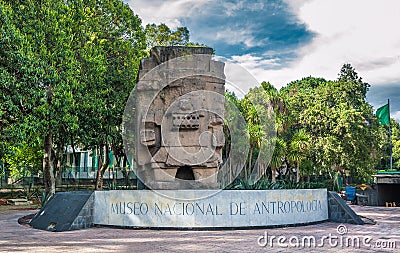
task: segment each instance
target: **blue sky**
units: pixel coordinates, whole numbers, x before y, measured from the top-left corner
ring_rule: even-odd
[[[144,25],[148,23],[164,23],[173,29],[181,25],[189,28],[192,41],[203,43],[215,49],[217,55],[225,57],[242,65],[259,81],[270,81],[275,87],[279,88],[294,80],[308,76],[323,77],[327,79],[335,79],[343,63],[351,63],[364,81],[372,85],[367,99],[376,108],[386,103],[387,99],[391,99],[392,117],[400,122],[400,28],[400,1],[394,0],[246,0],[213,1],[209,0],[128,0],[129,5],[142,20]]]

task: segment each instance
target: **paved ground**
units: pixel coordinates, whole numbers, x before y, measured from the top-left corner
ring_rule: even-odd
[[[85,230],[55,233],[37,230],[17,224],[18,218],[33,213],[33,210],[0,210],[0,252],[124,252],[221,252],[291,252],[295,251],[320,252],[400,252],[400,208],[366,207],[352,206],[357,213],[375,219],[378,224],[361,226],[346,224],[347,233],[340,235],[337,230],[338,223],[328,222],[306,226],[269,229],[241,230],[207,231],[139,230],[108,228],[93,228]],[[313,246],[309,247],[307,239],[305,247],[295,247],[290,245],[281,248],[275,238],[272,242],[272,248],[270,245],[272,236],[284,236],[287,244],[296,245],[296,238],[301,242],[307,236],[315,236],[317,246],[324,236],[328,237],[331,233],[333,247],[329,243],[329,239],[325,239],[323,247]],[[346,248],[346,240],[351,237],[356,238],[350,246]],[[397,249],[381,249],[385,247],[392,247],[392,242],[396,243]],[[362,245],[363,238],[367,239],[369,246]],[[355,243],[358,239],[362,243],[359,249]],[[258,244],[264,245],[267,232],[268,244],[264,247]],[[343,241],[343,247],[339,246],[341,237]],[[335,248],[335,243],[339,243]]]

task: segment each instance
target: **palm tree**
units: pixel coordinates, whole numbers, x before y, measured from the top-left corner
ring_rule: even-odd
[[[272,178],[271,180],[274,184],[276,181],[276,169],[280,167],[282,164],[284,160],[287,148],[286,142],[281,138],[280,137],[276,137],[276,142],[274,152],[271,159],[270,164]]]
[[[298,131],[292,136],[289,147],[290,151],[287,157],[289,161],[294,163],[296,168],[296,182],[297,184],[300,180],[300,170],[299,168],[301,163],[307,156],[307,154],[310,148],[310,136],[303,130],[305,129],[301,129]]]

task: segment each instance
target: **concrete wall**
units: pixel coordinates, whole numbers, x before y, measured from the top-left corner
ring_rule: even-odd
[[[352,224],[363,225],[364,223],[360,217],[355,213],[339,195],[335,192],[328,192],[329,217],[329,220],[334,222],[343,223],[348,223]]]
[[[357,193],[361,195],[367,196],[367,203],[364,205],[371,206],[378,206],[378,193],[377,189],[373,188],[374,189],[363,190],[365,191],[359,190],[357,190]]]
[[[83,229],[88,228],[93,226],[93,222],[94,204],[94,194],[91,194],[91,195],[71,225],[70,230]]]

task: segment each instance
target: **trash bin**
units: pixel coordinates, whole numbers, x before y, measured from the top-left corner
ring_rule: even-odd
[[[356,198],[356,187],[348,186],[345,187],[346,193],[346,200],[348,201],[355,202]]]

